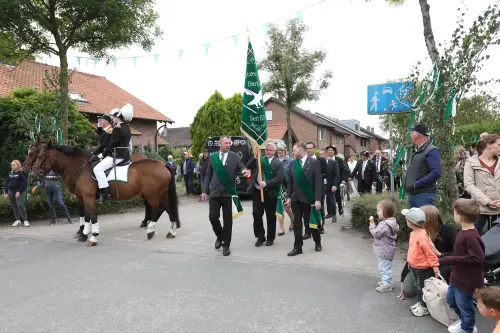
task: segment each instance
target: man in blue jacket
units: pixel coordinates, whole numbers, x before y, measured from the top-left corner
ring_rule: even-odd
[[[416,207],[418,208],[425,205],[434,205],[437,187],[436,182],[441,177],[442,167],[441,159],[439,150],[430,142],[428,129],[425,125],[419,124],[412,128],[410,133],[412,141],[416,147],[407,169],[405,181],[405,187],[408,194],[410,208]]]
[[[194,192],[193,184],[194,170],[195,165],[191,157],[189,157],[189,153],[188,152],[184,152],[183,156],[183,160],[181,166],[181,174],[183,175],[186,189],[186,195],[190,196],[189,195]]]

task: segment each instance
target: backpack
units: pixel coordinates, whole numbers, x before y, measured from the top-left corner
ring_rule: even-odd
[[[446,326],[449,326],[459,319],[458,315],[456,314],[454,310],[450,308],[446,301],[446,297],[448,286],[445,280],[440,275],[440,279],[433,277],[429,278],[424,281],[423,295],[423,299],[431,316],[436,320]]]

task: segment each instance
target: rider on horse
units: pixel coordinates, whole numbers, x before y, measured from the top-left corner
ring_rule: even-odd
[[[131,120],[133,116],[133,112],[129,104],[120,110],[113,110],[110,115],[114,126],[111,135],[109,142],[106,148],[96,156],[102,160],[95,166],[93,170],[98,183],[99,188],[101,192],[102,201],[109,199],[109,186],[105,172],[107,170],[126,159],[130,159],[130,152],[129,148],[130,144],[131,136],[130,128],[127,122]]]

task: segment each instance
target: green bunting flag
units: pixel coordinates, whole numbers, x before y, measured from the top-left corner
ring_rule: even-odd
[[[233,44],[234,42],[236,48],[238,48],[238,44],[239,40],[238,39],[238,35],[236,35],[232,37],[233,40]]]
[[[176,51],[178,52],[179,61],[181,59],[184,51],[182,48],[181,50]]]
[[[81,57],[77,57],[77,61],[79,66],[80,66]]]
[[[206,55],[208,51],[210,46],[210,43],[205,43],[204,45],[205,53]]]
[[[158,61],[159,54],[155,54],[154,56],[154,60],[157,65]]]
[[[247,59],[246,72],[245,76],[244,89],[242,108],[241,129],[244,134],[249,138],[253,146],[260,147],[268,138],[266,113],[265,113],[262,89],[258,74],[258,70],[254,53],[251,42],[248,42]]]
[[[300,10],[295,14],[297,14],[297,18],[300,22],[301,21],[303,20],[304,10]]]
[[[444,118],[444,123],[448,123],[450,117],[454,117],[456,114],[456,99],[455,92],[453,89],[452,95],[448,101],[446,106],[446,110]]]
[[[116,68],[117,64],[117,58],[113,58],[112,60],[115,68]]]
[[[98,57],[94,57],[93,59],[94,63],[94,66],[96,66],[100,59]]]

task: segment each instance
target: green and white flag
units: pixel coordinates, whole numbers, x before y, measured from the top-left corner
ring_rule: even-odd
[[[253,49],[250,40],[248,43],[246,71],[243,96],[241,128],[242,132],[248,137],[255,148],[259,147],[268,139],[267,125],[267,121],[264,106],[263,96],[261,84],[259,78],[257,65]]]
[[[453,89],[452,95],[448,101],[446,106],[446,110],[444,118],[444,122],[447,123],[448,123],[450,117],[455,117],[456,115],[456,95],[454,90]]]

